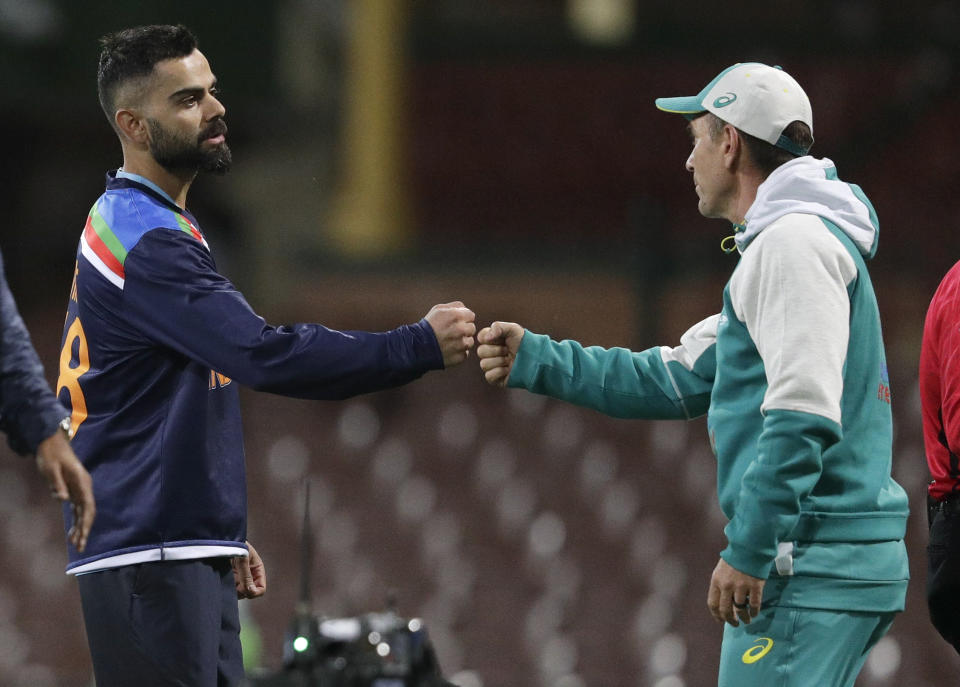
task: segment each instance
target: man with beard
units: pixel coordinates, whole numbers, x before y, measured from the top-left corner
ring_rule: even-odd
[[[215,78],[193,35],[183,26],[145,26],[103,37],[97,80],[101,104],[122,145],[123,167],[108,174],[106,191],[92,207],[81,236],[65,326],[58,393],[71,409],[74,449],[94,478],[99,514],[83,554],[70,546],[68,572],[77,575],[97,686],[236,685],[243,679],[237,598],[261,596],[266,588],[262,562],[246,540],[245,469],[237,382],[261,390],[301,398],[336,399],[403,384],[427,372],[463,362],[473,344],[474,314],[459,302],[434,306],[421,321],[383,333],[339,332],[314,324],[273,327],[256,315],[238,291],[218,272],[197,219],[186,209],[186,195],[199,170],[225,173],[231,160]]]

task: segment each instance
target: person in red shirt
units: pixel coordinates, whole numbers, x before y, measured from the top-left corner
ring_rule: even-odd
[[[928,489],[928,507],[929,529],[927,599],[931,620],[938,632],[960,653],[960,456],[960,329],[960,261],[944,277],[929,306],[926,317],[920,359],[919,379],[925,452],[932,479]]]

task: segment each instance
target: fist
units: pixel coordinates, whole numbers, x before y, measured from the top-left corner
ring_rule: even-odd
[[[441,350],[445,369],[463,362],[468,357],[470,349],[474,346],[474,336],[476,332],[475,319],[475,314],[460,301],[450,303],[434,305],[425,317],[433,330]]]
[[[478,335],[479,346],[477,352],[486,381],[492,385],[502,387],[506,385],[516,355],[525,332],[524,328],[515,323],[505,322],[494,322],[488,327],[483,328]]]

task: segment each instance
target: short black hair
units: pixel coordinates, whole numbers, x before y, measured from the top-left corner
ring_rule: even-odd
[[[105,35],[99,41],[101,48],[98,66],[98,95],[101,106],[112,126],[116,107],[116,97],[119,86],[130,80],[149,76],[158,62],[189,56],[199,45],[194,35],[184,25],[149,25],[130,28]]]

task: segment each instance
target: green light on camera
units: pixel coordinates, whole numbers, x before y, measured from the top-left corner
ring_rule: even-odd
[[[302,652],[306,651],[309,645],[309,640],[305,637],[299,636],[294,639],[293,643],[293,647],[296,652]]]

